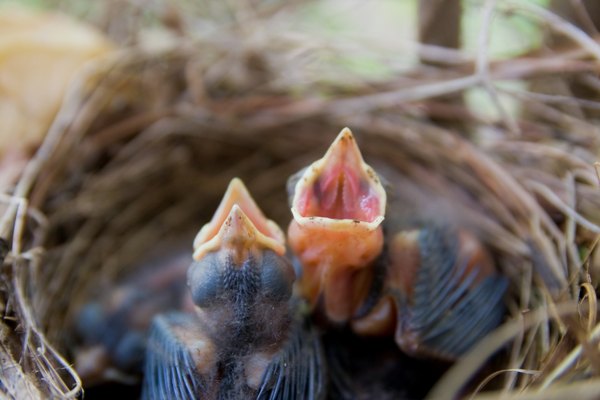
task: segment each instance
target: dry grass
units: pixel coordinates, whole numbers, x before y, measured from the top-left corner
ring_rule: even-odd
[[[448,63],[409,72],[410,81],[398,78],[383,82],[365,82],[335,62],[305,71],[299,53],[324,51],[318,42],[269,28],[280,26],[295,6],[241,9],[230,21],[202,38],[187,34],[184,21],[170,14],[172,40],[157,50],[134,45],[111,59],[91,66],[75,81],[51,129],[12,193],[0,197],[5,209],[0,222],[0,235],[11,245],[1,271],[0,299],[6,312],[0,327],[0,393],[9,398],[77,397],[82,385],[71,366],[70,325],[74,314],[96,285],[112,281],[152,249],[168,246],[170,241],[187,243],[211,213],[231,177],[240,176],[270,216],[284,226],[290,221],[284,190],[286,177],[323,151],[343,125],[355,130],[366,159],[388,179],[398,200],[411,212],[469,227],[489,246],[511,283],[506,322],[451,368],[430,394],[432,398],[445,397],[469,387],[476,388],[471,379],[491,354],[504,349],[503,365],[477,388],[484,391],[492,381],[499,392],[488,392],[481,398],[593,398],[600,381],[600,362],[596,291],[600,260],[595,250],[600,230],[600,193],[594,165],[600,151],[600,133],[592,114],[600,105],[593,97],[578,98],[572,93],[552,95],[534,91],[511,91],[498,87],[497,81],[509,79],[526,83],[559,74],[566,88],[575,81],[597,92],[598,82],[593,75],[600,65],[600,45],[582,30],[546,10],[520,3],[485,1],[481,12],[484,20],[496,12],[524,13],[571,40],[571,47],[491,63],[486,52],[486,31],[482,32],[479,52],[474,59],[456,50],[421,46],[422,53]],[[438,96],[461,93],[475,87],[483,88],[497,107],[502,120],[492,125],[461,103],[449,104],[437,101]],[[510,114],[498,99],[505,97],[515,100],[523,113]],[[327,51],[337,55],[345,48],[339,43],[329,43]],[[323,81],[321,77],[337,69],[338,81]]]

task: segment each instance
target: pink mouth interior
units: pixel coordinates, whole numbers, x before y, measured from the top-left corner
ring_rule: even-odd
[[[322,217],[334,219],[348,219],[366,222],[373,222],[380,214],[380,201],[377,194],[367,179],[361,176],[358,170],[342,162],[336,165],[327,167],[313,183],[303,189],[298,198],[296,205],[300,214],[305,217]]]

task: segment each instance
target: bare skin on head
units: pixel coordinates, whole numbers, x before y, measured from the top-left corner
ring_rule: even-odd
[[[351,318],[368,293],[372,278],[370,267],[383,248],[383,235],[381,226],[384,216],[386,204],[386,194],[375,172],[364,161],[350,129],[344,128],[323,157],[306,168],[293,189],[292,208],[293,219],[288,229],[289,244],[303,265],[303,274],[299,284],[302,293],[314,307],[322,295],[326,317],[335,322],[345,322]]]

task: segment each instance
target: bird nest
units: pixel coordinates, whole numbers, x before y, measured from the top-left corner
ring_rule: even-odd
[[[9,196],[4,196],[5,207],[1,228],[5,244],[0,296],[5,313],[0,325],[0,392],[12,398],[77,397],[83,386],[73,367],[73,318],[97,287],[114,281],[145,260],[175,246],[191,246],[194,234],[209,219],[232,177],[241,177],[268,216],[285,228],[291,219],[285,190],[286,178],[321,155],[342,127],[349,126],[354,131],[366,161],[385,177],[408,217],[417,216],[471,229],[491,251],[501,272],[511,280],[506,300],[508,312],[505,322],[450,368],[429,394],[450,397],[468,385],[472,391],[493,388],[544,399],[548,393],[598,392],[598,365],[596,292],[598,260],[594,252],[600,220],[600,192],[594,166],[600,147],[600,134],[592,119],[598,104],[591,100],[532,92],[499,92],[492,82],[507,78],[530,84],[551,77],[567,85],[579,81],[598,68],[600,46],[571,25],[539,9],[526,10],[578,45],[576,50],[488,63],[485,56],[451,65],[428,66],[386,81],[370,82],[357,78],[334,62],[304,75],[290,54],[305,45],[253,24],[250,32],[233,25],[202,39],[182,36],[156,50],[137,46],[88,67],[72,86],[44,141]],[[482,86],[490,96],[511,96],[523,109],[519,115],[504,113],[495,124],[480,118],[459,100],[461,93]],[[491,356],[500,353],[501,357],[483,377],[476,374]],[[336,79],[321,79],[335,69],[341,70]]]

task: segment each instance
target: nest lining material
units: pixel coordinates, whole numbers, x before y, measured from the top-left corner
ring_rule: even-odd
[[[394,195],[406,204],[407,214],[415,213],[471,228],[494,253],[500,269],[511,279],[510,316],[506,323],[451,369],[432,393],[456,393],[491,353],[509,343],[505,365],[507,388],[554,388],[553,383],[574,380],[580,384],[599,385],[590,368],[598,350],[588,345],[588,338],[597,336],[594,258],[600,198],[593,166],[600,144],[598,131],[591,122],[573,117],[540,100],[530,100],[529,115],[517,136],[509,125],[486,127],[489,138],[481,135],[483,123],[464,109],[463,129],[474,134],[470,138],[430,122],[426,112],[405,104],[472,87],[480,82],[477,75],[458,76],[431,83],[425,76],[420,84],[407,89],[385,88],[375,94],[369,85],[354,87],[343,96],[293,96],[278,84],[271,87],[265,82],[281,82],[281,66],[275,65],[267,47],[241,57],[239,52],[216,47],[209,48],[221,62],[234,64],[242,78],[228,81],[214,72],[200,81],[196,73],[214,62],[214,57],[201,58],[204,49],[196,43],[185,42],[160,52],[132,51],[89,69],[73,87],[42,146],[28,167],[7,203],[1,224],[3,238],[12,238],[11,250],[4,262],[1,294],[7,317],[0,325],[0,364],[6,373],[0,378],[0,392],[16,398],[75,397],[82,385],[69,366],[72,317],[98,285],[107,284],[148,256],[182,243],[190,244],[197,229],[209,219],[231,177],[240,176],[268,215],[285,228],[290,218],[285,191],[286,177],[320,155],[341,128],[349,125],[357,135],[365,159],[392,183]],[[489,72],[497,77],[517,74],[517,61],[509,60]],[[542,58],[533,62],[540,73],[549,73],[557,66]],[[592,68],[595,62],[573,55],[572,63]],[[576,366],[567,355],[581,359]]]

